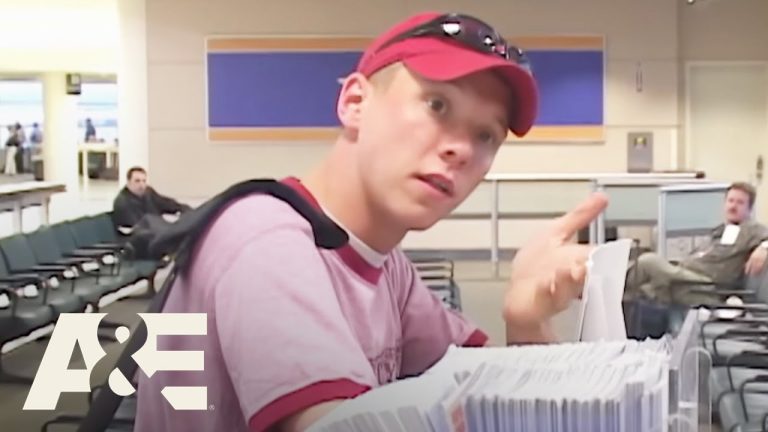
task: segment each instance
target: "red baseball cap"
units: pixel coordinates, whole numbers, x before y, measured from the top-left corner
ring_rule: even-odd
[[[524,136],[532,127],[538,113],[538,90],[535,80],[528,69],[511,61],[490,53],[484,53],[454,41],[447,37],[434,37],[428,36],[407,38],[390,44],[382,49],[381,47],[400,34],[440,17],[442,13],[429,12],[412,16],[395,25],[376,38],[366,50],[357,67],[357,72],[369,77],[381,69],[394,63],[401,62],[411,70],[427,79],[438,81],[449,81],[482,71],[496,69],[507,83],[516,105],[511,111],[508,121],[509,129],[518,137]]]

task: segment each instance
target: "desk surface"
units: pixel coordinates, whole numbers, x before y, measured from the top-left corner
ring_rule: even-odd
[[[78,144],[78,148],[80,151],[99,152],[117,152],[119,148],[118,145],[107,143],[90,142],[88,143],[82,143]]]
[[[29,182],[12,183],[0,185],[0,198],[7,198],[25,194],[45,192],[46,193],[52,193],[65,192],[66,188],[64,184],[51,182],[35,181],[27,181]]]
[[[683,179],[692,180],[700,177],[702,175],[697,172],[678,172],[674,173],[513,173],[491,173],[485,176],[485,181],[516,182],[578,182],[604,180],[649,180],[653,179],[658,180]]]
[[[666,185],[660,188],[661,191],[666,193],[675,192],[690,192],[725,191],[730,187],[730,183],[706,183],[704,184],[688,184]]]
[[[711,180],[692,178],[615,178],[597,179],[595,183],[599,186],[612,187],[610,188],[619,187],[642,187],[646,186],[651,187],[661,187],[669,185],[709,185],[714,184]]]

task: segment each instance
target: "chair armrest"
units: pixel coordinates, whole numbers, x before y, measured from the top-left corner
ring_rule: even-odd
[[[100,248],[107,249],[113,249],[118,250],[124,248],[125,245],[122,243],[106,242],[102,242],[104,243],[98,243],[91,245],[87,246],[90,247]]]
[[[29,268],[24,269],[17,272],[12,272],[11,277],[15,277],[19,275],[28,275],[33,274],[39,279],[46,279],[53,275],[60,275],[70,267],[66,266],[44,266],[36,265],[35,267]]]
[[[64,257],[97,259],[104,255],[113,253],[114,252],[109,250],[95,249],[76,249],[71,251],[64,253]]]
[[[723,335],[726,339],[729,336],[738,336],[736,337],[745,336],[761,336],[768,337],[768,329],[741,328],[735,328],[733,329],[729,329],[724,332]]]
[[[739,289],[721,289],[717,288],[713,289],[695,288],[690,288],[686,292],[699,294],[708,295],[715,297],[743,296],[754,296],[757,294],[755,290]]]
[[[66,257],[59,259],[54,262],[46,263],[40,263],[43,265],[54,265],[73,266],[87,262],[92,261],[92,259],[88,257]]]
[[[723,340],[744,340],[748,342],[753,342],[757,344],[764,343],[768,335],[768,329],[750,328],[741,328],[729,329],[720,334],[716,335],[712,340],[712,351],[715,356],[720,357],[720,353],[718,349],[719,342]]]
[[[721,309],[740,310],[745,312],[762,313],[768,313],[768,304],[761,304],[757,303],[753,304],[733,305],[726,304],[722,303],[723,304],[709,305],[701,305],[708,309],[716,310]]]
[[[760,370],[764,369],[768,369],[768,351],[764,350],[746,350],[729,356],[725,364],[728,379],[731,390],[736,390],[732,369],[735,368],[741,368],[756,369]]]
[[[26,270],[30,270],[33,272],[41,271],[48,272],[57,272],[69,270],[71,266],[59,264],[38,264]]]
[[[768,317],[757,318],[753,317],[747,317],[739,316],[734,318],[722,317],[718,317],[711,319],[706,322],[701,324],[723,323],[726,324],[732,324],[750,326],[759,326],[763,325],[768,326]]]
[[[45,279],[45,278],[37,274],[31,273],[19,273],[17,274],[13,274],[2,277],[0,277],[0,283],[13,284],[19,283],[20,284],[39,283]]]
[[[111,247],[104,244],[98,244],[94,245],[90,245],[81,247],[76,250],[81,251],[85,253],[91,253],[100,252],[101,254],[105,254],[116,253],[123,250],[126,247],[123,245],[116,246]]]

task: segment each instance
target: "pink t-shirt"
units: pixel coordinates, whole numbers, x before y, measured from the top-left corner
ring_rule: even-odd
[[[286,203],[268,195],[250,195],[228,206],[203,236],[188,277],[178,277],[163,311],[208,313],[208,336],[163,336],[158,343],[159,350],[204,350],[204,372],[157,372],[150,380],[140,371],[136,432],[173,431],[265,431],[287,416],[324,401],[352,397],[402,377],[420,374],[442,357],[449,345],[482,346],[488,337],[457,313],[449,310],[421,282],[412,264],[400,250],[392,251],[376,266],[351,244],[335,251],[316,248],[310,225]],[[162,387],[169,386],[207,386],[209,411],[175,411],[160,393]],[[295,179],[285,180],[315,206],[319,206],[306,189]]]

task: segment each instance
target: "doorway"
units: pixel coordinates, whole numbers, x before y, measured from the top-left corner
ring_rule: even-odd
[[[768,155],[768,63],[762,62],[737,63],[729,62],[712,63],[688,63],[687,68],[687,88],[686,101],[687,123],[686,137],[687,147],[687,164],[690,168],[704,171],[709,179],[723,182],[746,181],[758,187],[758,194],[754,216],[763,223],[768,223],[768,190],[764,176]]]

